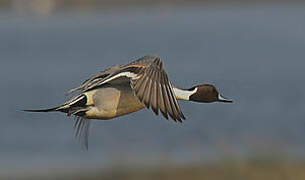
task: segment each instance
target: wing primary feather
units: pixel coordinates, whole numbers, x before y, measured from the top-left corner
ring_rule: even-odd
[[[178,113],[179,117],[184,120],[185,120],[185,116],[183,114],[176,98],[172,89],[173,89],[173,87],[170,81],[169,84],[171,90],[172,98],[174,102],[174,104]]]
[[[169,116],[175,121],[176,121],[175,117],[173,116],[173,112],[170,102],[169,98],[169,94],[167,92],[167,87],[166,89],[167,83],[168,83],[166,78],[164,74],[162,74],[163,81],[164,83],[162,85],[163,93],[163,97],[165,102],[165,106],[167,110]]]
[[[167,87],[168,93],[170,94],[169,98],[171,102],[172,107],[174,114],[174,115],[179,122],[182,122],[180,115],[180,113],[179,109],[180,109],[178,105],[172,90],[171,88],[171,84],[170,81]]]
[[[143,101],[147,109],[148,108],[149,110],[150,104],[150,94],[152,82],[153,81],[149,78],[148,77],[148,81],[146,89],[147,89],[145,93],[144,92],[144,96]]]
[[[162,97],[163,95],[162,102],[163,108],[160,108],[160,110],[163,116],[167,119],[168,119],[168,110],[166,101],[165,97],[166,99],[166,95],[163,88],[163,85],[160,85],[162,90],[161,89],[162,93]]]
[[[158,56],[154,61],[154,62],[160,70],[161,68],[162,70],[162,62]]]
[[[168,119],[168,111],[167,106],[165,100],[166,102],[166,92],[165,92],[163,87],[165,82],[164,81],[164,77],[163,79],[162,74],[163,73],[159,72],[159,78],[160,82],[159,85],[160,101],[159,99],[160,105],[160,110],[163,116],[167,119]]]
[[[137,92],[137,95],[141,102],[143,102],[143,100],[145,92],[147,86],[148,78],[144,75],[143,74],[143,79],[140,81],[135,82],[138,84],[140,84],[139,88]]]
[[[77,117],[77,122],[76,123],[78,124],[75,124],[75,137],[78,137],[81,130],[82,121],[81,117]]]
[[[151,94],[151,98],[149,99],[151,99],[152,109],[157,116],[158,114],[158,95],[157,84],[158,72],[155,71],[152,76],[152,80],[153,82],[151,92],[152,90]]]
[[[157,113],[155,111],[157,110],[156,99],[155,92],[156,94],[155,87],[155,79],[156,73],[154,70],[151,74],[150,78],[151,80],[151,86],[149,98],[150,100],[151,107],[155,114]]]
[[[167,111],[164,100],[163,90],[162,88],[163,80],[161,76],[161,72],[159,71],[158,70],[157,75],[159,83],[156,84],[157,88],[156,87],[158,94],[157,92],[158,96],[157,95],[158,103],[158,107],[160,110],[163,116],[167,119],[168,119]]]
[[[153,71],[151,68],[147,73],[146,75],[148,79],[146,90],[146,92],[145,92],[143,100],[144,100],[144,103],[148,109],[150,106],[151,100],[150,98],[151,96],[152,82],[153,84],[152,79]]]
[[[172,112],[168,114],[172,117],[170,118],[174,119],[176,121],[178,120],[179,122],[179,119],[176,115],[176,113],[173,101],[172,102],[172,97],[170,93],[169,87],[167,86],[165,86],[165,91],[167,91],[167,98],[168,106],[170,107],[171,111]]]
[[[75,128],[75,136],[82,145],[88,150],[88,141],[90,126],[90,121],[91,120],[80,117],[76,117],[76,121],[74,126]]]
[[[75,118],[74,129],[76,129],[77,128],[80,121],[81,117],[75,116]]]
[[[181,109],[176,98],[175,97],[174,93],[172,89],[174,89],[171,87],[173,87],[171,83],[170,84],[171,89],[172,97],[174,101],[175,106],[180,118],[184,120],[185,120],[185,117],[181,110]],[[181,120],[180,122],[182,122]]]
[[[165,76],[166,84],[165,89],[166,87],[167,95],[170,108],[171,106],[172,114],[170,114],[172,118],[176,120],[181,121],[180,117],[178,116],[179,112],[177,110],[175,106],[174,98],[170,85],[170,81],[169,81],[167,76]]]

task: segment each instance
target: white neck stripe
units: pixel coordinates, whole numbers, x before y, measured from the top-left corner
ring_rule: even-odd
[[[188,90],[178,89],[180,88],[173,87],[173,90],[175,94],[176,99],[179,100],[184,100],[189,101],[190,96],[196,93],[197,91],[197,87],[193,90],[192,91]]]

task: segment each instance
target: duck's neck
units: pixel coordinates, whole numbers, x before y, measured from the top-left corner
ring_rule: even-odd
[[[190,96],[196,93],[197,91],[197,87],[191,90],[183,89],[177,87],[173,87],[173,88],[175,95],[176,99],[179,100],[184,100],[188,101],[190,100]]]

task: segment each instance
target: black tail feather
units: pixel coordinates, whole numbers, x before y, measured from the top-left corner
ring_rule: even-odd
[[[79,112],[82,111],[83,108],[86,107],[87,99],[85,95],[80,95],[73,98],[67,102],[62,105],[53,108],[45,109],[37,109],[23,110],[21,111],[30,112],[48,112],[57,111],[61,112],[68,113],[68,115],[71,115]]]
[[[38,109],[32,110],[34,109],[28,110],[23,110],[21,111],[30,112],[47,112],[58,111],[58,107],[54,107],[56,108],[42,109]]]

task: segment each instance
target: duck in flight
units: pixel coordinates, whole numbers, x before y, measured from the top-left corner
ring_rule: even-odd
[[[136,60],[126,65],[119,65],[113,66],[89,78],[78,87],[70,90],[68,94],[78,91],[80,93],[61,105],[50,109],[30,110],[23,110],[30,112],[47,112],[56,111],[65,113],[69,116],[73,115],[77,118],[75,123],[76,135],[82,141],[86,148],[88,148],[88,140],[90,119],[97,119],[106,120],[132,113],[140,110],[144,108],[151,108],[156,115],[160,112],[166,119],[170,118],[176,121],[182,122],[185,118],[181,110],[177,100],[193,101],[206,103],[219,102],[231,103],[233,101],[223,97],[213,85],[208,84],[198,85],[188,89],[179,88],[173,85],[168,78],[167,74],[164,69],[160,57],[153,55],[147,55]]]

